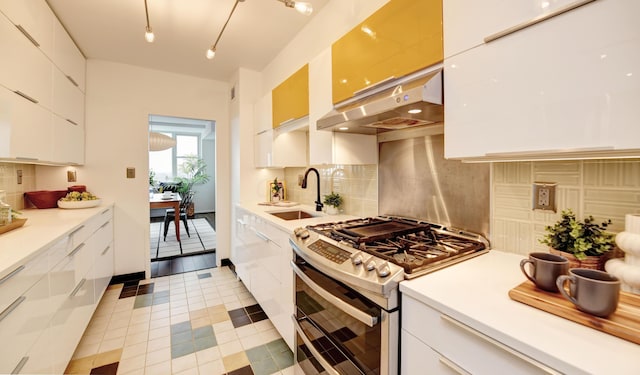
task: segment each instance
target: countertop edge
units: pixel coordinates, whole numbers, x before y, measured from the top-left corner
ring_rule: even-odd
[[[55,243],[71,233],[83,223],[105,208],[114,208],[113,202],[103,202],[98,206],[79,209],[61,209],[57,208],[47,209],[27,209],[21,210],[21,218],[28,219],[24,226],[0,235],[0,278],[10,273],[19,265],[35,259]],[[56,220],[55,225],[50,222]]]

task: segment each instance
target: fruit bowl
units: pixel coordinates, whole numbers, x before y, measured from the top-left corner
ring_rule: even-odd
[[[101,199],[95,199],[93,200],[70,201],[58,200],[57,204],[59,208],[68,209],[77,209],[88,208],[97,206],[101,204]]]

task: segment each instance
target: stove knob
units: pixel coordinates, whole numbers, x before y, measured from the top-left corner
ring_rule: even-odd
[[[390,268],[388,262],[385,261],[384,263],[377,268],[376,269],[378,276],[383,278],[389,276],[390,272],[391,274]]]
[[[294,229],[294,233],[296,237],[300,237],[300,235],[304,229],[305,228],[299,227]]]
[[[308,230],[304,229],[300,232],[299,236],[302,240],[309,238],[310,234]]]
[[[357,252],[353,254],[352,254],[350,258],[351,258],[352,264],[357,266],[358,265],[362,264],[363,260],[362,252],[360,251]]]
[[[366,267],[367,271],[371,271],[375,269],[376,267],[376,263],[374,257],[370,257],[365,263],[365,269]]]

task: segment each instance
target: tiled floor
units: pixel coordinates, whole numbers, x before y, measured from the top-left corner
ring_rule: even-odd
[[[222,374],[236,375],[245,374],[293,374],[293,354],[260,307],[244,286],[227,266],[150,279],[135,283],[112,285],[105,293],[67,369],[67,374],[177,374],[190,375],[205,374],[209,375]]]

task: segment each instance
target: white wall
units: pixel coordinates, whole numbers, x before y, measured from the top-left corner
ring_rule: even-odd
[[[172,116],[215,120],[217,133],[217,167],[215,172],[218,183],[216,214],[223,218],[230,217],[229,195],[229,189],[223,185],[229,180],[229,141],[228,94],[229,88],[227,83],[98,60],[87,60],[86,116],[86,165],[78,169],[79,183],[85,184],[98,196],[115,202],[115,216],[114,221],[116,260],[115,275],[131,273],[145,270],[149,277],[149,215],[148,192],[148,117],[150,113]],[[218,224],[217,260],[228,257],[230,240],[228,224],[221,220]],[[136,179],[126,179],[126,167],[136,168]]]

